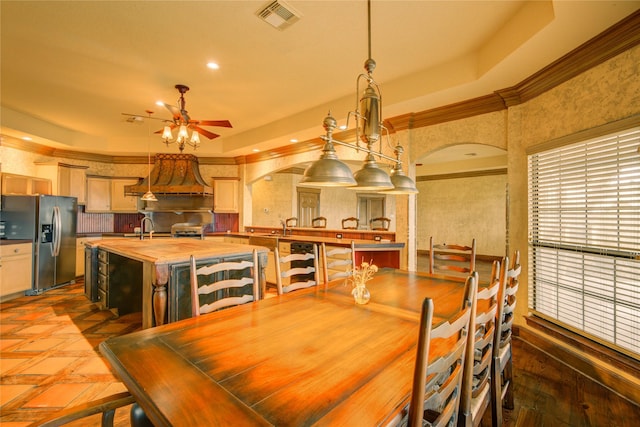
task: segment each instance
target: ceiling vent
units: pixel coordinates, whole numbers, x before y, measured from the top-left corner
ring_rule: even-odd
[[[281,0],[270,2],[264,7],[257,11],[257,16],[277,29],[283,30],[299,20],[302,14]]]

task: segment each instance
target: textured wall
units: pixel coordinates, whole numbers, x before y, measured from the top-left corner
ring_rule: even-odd
[[[429,250],[429,236],[433,236],[436,243],[450,243],[469,244],[475,237],[477,244],[477,254],[503,256],[505,252],[506,228],[506,196],[507,174],[488,176],[422,181],[417,184],[419,190],[418,203],[420,210],[418,216],[418,249]]]

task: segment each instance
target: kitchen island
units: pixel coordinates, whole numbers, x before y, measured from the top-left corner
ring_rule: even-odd
[[[104,308],[115,309],[121,314],[136,311],[142,311],[142,327],[147,328],[191,317],[189,271],[189,260],[191,255],[195,256],[198,265],[245,259],[251,260],[253,248],[258,250],[260,276],[264,278],[264,271],[267,261],[268,248],[259,246],[184,238],[145,240],[126,238],[116,238],[87,242],[86,247],[86,268],[85,279],[92,282],[89,288],[96,291],[92,299],[101,303]]]

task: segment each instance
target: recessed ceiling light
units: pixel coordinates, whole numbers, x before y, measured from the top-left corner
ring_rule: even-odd
[[[208,62],[207,65],[208,68],[211,69],[215,70],[219,69],[219,65],[217,63],[213,62]]]
[[[32,141],[32,138],[27,136],[25,136],[21,138],[24,140],[27,141]]]
[[[165,106],[164,102],[160,101],[157,101],[156,104],[158,106]]]
[[[298,140],[294,138],[289,140],[291,141],[289,142],[293,143],[297,143],[298,141]]]
[[[339,126],[339,129],[342,130],[346,130],[347,128],[347,126],[346,125],[343,125]]]
[[[257,148],[255,148],[251,151],[255,152],[259,152],[261,150]]]

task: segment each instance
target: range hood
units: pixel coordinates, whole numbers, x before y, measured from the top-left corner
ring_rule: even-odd
[[[195,155],[182,153],[174,154],[164,154],[160,153],[155,155],[154,165],[149,177],[134,185],[125,186],[125,195],[141,195],[147,192],[150,184],[150,189],[156,196],[163,195],[180,196],[178,195],[199,196],[209,196],[213,195],[213,190],[211,186],[207,185],[200,173],[198,159]]]

